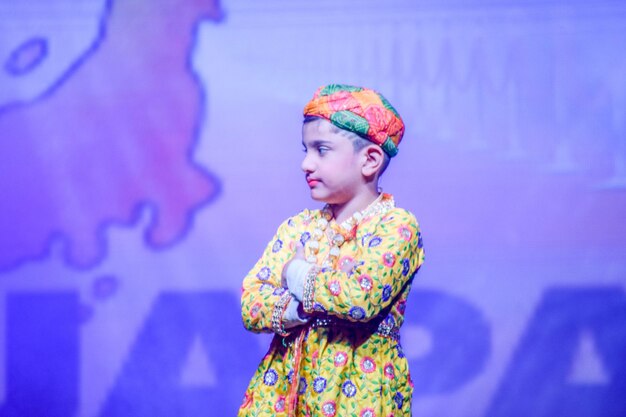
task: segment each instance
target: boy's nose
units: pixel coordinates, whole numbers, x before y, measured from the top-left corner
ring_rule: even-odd
[[[310,157],[309,154],[306,154],[302,161],[301,166],[301,168],[305,173],[312,172],[314,168],[314,166],[313,162]]]

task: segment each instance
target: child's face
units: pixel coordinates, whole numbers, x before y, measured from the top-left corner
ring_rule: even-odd
[[[312,121],[304,124],[302,133],[304,150],[306,154],[301,166],[306,176],[306,180],[311,190],[312,199],[332,204],[340,204],[348,202],[356,193],[363,181],[361,166],[362,157],[361,152],[356,152],[350,139],[336,130],[332,124],[324,119]]]

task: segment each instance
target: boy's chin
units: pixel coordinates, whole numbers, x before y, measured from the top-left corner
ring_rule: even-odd
[[[336,204],[341,204],[341,201],[337,201],[340,200],[335,196],[323,195],[320,193],[316,193],[314,189],[311,192],[311,198],[316,201],[324,203],[331,205]]]
[[[311,198],[316,201],[321,202],[327,203],[325,202],[327,202],[324,197],[314,195],[316,194],[312,192],[311,194]]]
[[[325,203],[329,203],[328,199],[329,200],[328,196],[323,195],[315,190],[311,190],[311,192],[310,194],[312,199],[316,201]]]

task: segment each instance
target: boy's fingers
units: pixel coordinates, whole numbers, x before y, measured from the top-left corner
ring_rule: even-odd
[[[304,247],[301,245],[297,245],[296,248],[296,252],[294,256],[296,258],[303,259],[305,258],[304,253]]]

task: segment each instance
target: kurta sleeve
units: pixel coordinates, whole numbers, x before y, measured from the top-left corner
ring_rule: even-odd
[[[348,273],[335,269],[321,268],[312,268],[306,278],[304,287],[303,306],[306,312],[321,312],[352,321],[368,321],[374,318],[391,303],[417,271],[423,262],[424,254],[419,226],[413,215],[405,210],[396,208],[391,210],[380,219],[376,225],[371,222],[363,227],[364,231],[357,235],[356,267]]]
[[[281,224],[272,240],[268,244],[261,257],[243,280],[241,300],[241,310],[244,327],[252,332],[274,332],[284,335],[286,333],[282,326],[282,317],[291,297],[289,291],[281,286],[281,275],[283,267],[293,256],[294,241],[297,235],[297,225],[301,215],[290,218]]]

